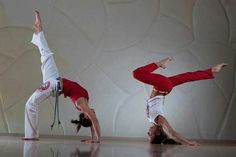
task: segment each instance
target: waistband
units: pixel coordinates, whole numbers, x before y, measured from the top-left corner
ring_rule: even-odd
[[[151,103],[150,102],[155,100],[158,99],[164,100],[164,96],[160,95],[158,95],[156,96],[151,98],[147,100],[147,103]]]
[[[153,90],[154,90],[159,93],[163,95],[166,95],[170,93],[166,91],[161,91],[156,89],[154,85]]]
[[[56,78],[57,83],[56,90],[60,92],[61,93],[62,93],[63,85],[61,77],[57,77],[59,78]]]
[[[63,87],[63,83],[62,82],[61,77],[60,77],[56,78],[55,82],[56,80],[56,85],[54,89],[53,88],[51,96],[54,97],[58,96],[62,94]]]

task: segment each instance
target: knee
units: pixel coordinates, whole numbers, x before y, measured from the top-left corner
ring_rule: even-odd
[[[137,76],[137,73],[135,69],[133,72],[134,73],[132,73],[134,78],[138,77]]]
[[[139,80],[142,76],[143,73],[144,72],[138,69],[137,69],[133,71],[133,76],[134,78]]]
[[[38,108],[37,104],[35,100],[29,99],[26,104],[25,109],[26,111],[31,112],[37,112],[37,108]]]

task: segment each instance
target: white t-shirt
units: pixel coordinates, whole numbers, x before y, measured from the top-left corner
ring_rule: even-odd
[[[156,124],[155,122],[155,118],[159,115],[160,115],[164,116],[163,108],[164,102],[164,96],[158,96],[160,95],[156,96],[147,100],[147,104],[146,109],[147,113],[147,117],[150,122]]]

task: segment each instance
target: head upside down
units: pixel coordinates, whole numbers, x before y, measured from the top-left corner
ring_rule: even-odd
[[[77,125],[76,132],[77,130],[77,134],[78,133],[82,125],[84,127],[88,127],[92,126],[92,123],[90,119],[83,113],[82,112],[79,116],[79,120],[73,120],[72,118],[71,123],[72,123],[76,125]]]

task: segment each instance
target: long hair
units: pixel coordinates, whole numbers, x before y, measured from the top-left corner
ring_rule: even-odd
[[[163,144],[170,144],[181,145],[181,143],[177,142],[174,140],[170,138],[167,138],[163,140],[162,143]]]
[[[77,134],[78,133],[82,125],[84,127],[88,127],[92,126],[92,123],[90,119],[89,118],[85,118],[84,112],[83,114],[82,112],[79,116],[79,120],[73,120],[72,118],[71,123],[72,123],[76,125],[77,125],[76,130]]]
[[[167,136],[164,132],[163,130],[162,132],[162,128],[159,135],[155,135],[155,137],[149,142],[152,144],[162,144],[163,140],[167,138]]]
[[[149,142],[152,144],[174,144],[178,145],[182,144],[175,141],[175,140],[170,138],[164,133],[163,129],[160,129],[160,134],[159,135],[155,135],[155,137]]]

